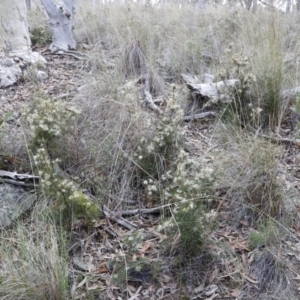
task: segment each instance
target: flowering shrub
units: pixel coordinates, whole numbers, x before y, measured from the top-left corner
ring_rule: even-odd
[[[38,147],[42,144],[54,142],[54,139],[60,136],[64,133],[70,122],[75,120],[75,118],[80,112],[80,111],[64,102],[55,102],[54,100],[45,98],[41,98],[34,102],[34,104],[25,112],[25,116],[29,124],[30,129],[32,133],[32,144]]]
[[[243,52],[237,53],[233,53],[233,44],[231,44],[229,48],[224,51],[228,54],[227,61],[222,62],[224,68],[219,71],[219,75],[220,79],[226,82],[226,80],[234,78],[239,80],[239,84],[233,87],[232,86],[228,87],[227,94],[221,96],[221,102],[224,106],[224,116],[229,117],[244,125],[250,123],[258,126],[262,120],[262,113],[263,111],[261,103],[253,100],[251,88],[253,87],[257,80],[255,75],[250,72],[249,62],[251,57],[244,55]]]
[[[32,134],[31,147],[34,154],[33,158],[41,179],[41,183],[45,196],[51,199],[55,200],[55,204],[59,211],[86,217],[88,222],[99,215],[99,207],[88,198],[85,194],[81,192],[77,184],[72,180],[60,175],[54,171],[54,165],[59,163],[59,159],[51,160],[50,157],[56,138],[61,137],[68,126],[70,121],[74,120],[79,111],[62,102],[55,102],[49,99],[40,99],[33,108],[29,108],[26,114]]]
[[[183,112],[178,104],[174,101],[170,101],[163,115],[152,123],[149,124],[152,134],[150,137],[142,137],[136,153],[137,163],[142,171],[142,178],[148,178],[159,179],[161,175],[168,169],[176,157],[184,142],[184,132],[181,126],[183,114]]]
[[[143,180],[142,181],[147,193],[150,198],[158,199],[162,204],[170,204],[171,210],[171,214],[159,228],[163,230],[170,240],[173,240],[177,231],[180,237],[178,247],[185,254],[191,254],[199,249],[202,244],[207,225],[208,216],[205,212],[205,207],[203,204],[209,200],[214,179],[214,170],[209,166],[204,166],[188,157],[188,153],[184,149],[185,142],[184,131],[181,125],[183,113],[179,106],[173,100],[169,104],[163,115],[153,127],[155,128],[153,136],[148,139],[143,136],[137,153],[138,163],[144,172]],[[214,214],[210,214],[210,222],[213,215]]]
[[[214,211],[207,212],[205,204],[209,202],[214,180],[214,170],[209,166],[204,166],[189,158],[185,151],[181,150],[176,161],[174,163],[175,168],[163,175],[160,183],[156,184],[150,181],[146,182],[147,186],[148,194],[159,193],[164,202],[172,204],[171,216],[164,221],[159,228],[172,240],[178,231],[180,237],[178,247],[184,254],[193,254],[200,250],[203,243],[203,239],[206,232],[216,215]]]

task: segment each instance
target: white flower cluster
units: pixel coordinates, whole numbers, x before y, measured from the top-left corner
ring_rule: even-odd
[[[137,149],[136,157],[143,170],[147,171],[147,165],[150,166],[148,176],[143,182],[149,196],[156,197],[161,200],[162,204],[171,204],[172,217],[169,218],[159,226],[159,230],[163,230],[170,239],[174,238],[174,234],[179,233],[180,238],[184,244],[193,244],[195,240],[201,243],[202,235],[206,221],[203,199],[207,199],[214,182],[214,168],[210,165],[192,160],[184,149],[184,131],[181,125],[182,121],[182,111],[176,103],[170,102],[163,116],[153,124],[151,130],[155,134],[150,138],[143,136]],[[157,176],[154,172],[154,176],[149,172],[161,161],[166,162],[164,168],[158,169],[164,171]]]
[[[67,124],[70,120],[74,120],[76,116],[81,112],[74,107],[70,107],[67,103],[61,102],[56,102],[50,99],[40,99],[40,101],[36,101],[34,107],[30,107],[25,113],[25,117],[29,123],[30,128],[35,135],[38,134],[45,133],[45,135],[56,137],[61,135],[63,130],[66,128]]]
[[[214,176],[214,170],[212,166],[197,162],[188,158],[188,154],[183,150],[181,150],[178,155],[178,159],[173,164],[177,164],[176,168],[173,172],[169,171],[163,177],[162,182],[158,183],[148,181],[146,186],[149,194],[153,194],[155,192],[159,192],[161,198],[167,203],[173,203],[173,210],[172,208],[173,217],[164,222],[159,228],[159,229],[164,231],[168,236],[172,237],[175,231],[179,230],[180,236],[191,236],[195,233],[197,233],[200,240],[203,231],[204,225],[214,220],[215,214],[213,211],[206,213],[203,207],[203,200],[206,200],[210,190],[213,186]]]
[[[158,231],[163,231],[171,229],[175,228],[174,227],[174,223],[172,219],[170,218],[166,220],[162,223],[162,224],[158,226]]]
[[[45,194],[51,198],[59,201],[63,199],[68,202],[73,200],[73,203],[78,204],[83,208],[91,207],[92,203],[83,193],[79,191],[75,183],[70,180],[62,178],[55,173],[52,166],[54,164],[50,160],[47,152],[44,148],[40,148],[34,156],[34,161],[39,170],[39,174],[41,178],[41,183]],[[58,162],[58,160],[55,161]]]
[[[259,116],[263,110],[262,108],[258,107],[253,107],[252,103],[249,103],[248,105],[250,109],[251,107],[252,112],[251,110],[250,116],[253,117]]]
[[[185,134],[183,128],[181,127],[183,112],[179,105],[174,102],[175,101],[170,101],[165,111],[163,116],[159,119],[154,120],[150,127],[151,131],[155,134],[149,139],[142,137],[140,141],[140,146],[138,147],[138,151],[137,156],[140,160],[151,154],[167,156],[178,152],[179,146],[179,141],[183,140]]]
[[[51,161],[48,152],[51,139],[61,135],[66,129],[70,120],[74,120],[76,116],[80,113],[77,109],[71,107],[66,103],[53,101],[49,99],[41,99],[35,106],[28,109],[26,114],[33,136],[32,140],[36,153],[33,157],[41,178],[41,183],[45,196],[51,200],[55,200],[57,205],[61,208],[78,213],[93,217],[98,215],[99,207],[95,204],[84,194],[79,190],[75,181],[69,179],[56,172],[54,166],[60,160]],[[47,148],[44,146],[47,142]]]

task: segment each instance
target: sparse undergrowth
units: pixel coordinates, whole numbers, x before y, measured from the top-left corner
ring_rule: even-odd
[[[291,105],[282,95],[283,89],[293,87],[299,80],[298,68],[287,59],[299,52],[299,43],[294,32],[298,30],[297,16],[292,13],[288,19],[278,13],[259,9],[254,15],[239,8],[208,7],[205,14],[196,13],[193,4],[186,4],[180,9],[173,3],[150,6],[135,3],[102,5],[86,1],[79,4],[76,36],[79,42],[93,45],[84,64],[80,64],[80,88],[74,98],[55,100],[41,92],[33,94],[26,112],[22,112],[27,144],[23,146],[32,160],[31,171],[41,176],[40,201],[28,216],[13,228],[1,233],[0,256],[0,299],[111,299],[120,295],[124,299],[143,292],[143,299],[160,299],[173,296],[180,289],[182,299],[214,297],[218,299],[297,299],[295,272],[299,274],[299,266],[290,262],[298,237],[294,229],[299,220],[295,208],[298,204],[299,192],[289,182],[289,174],[281,164],[287,148],[261,136],[262,130],[279,133]],[[240,85],[217,103],[204,102],[203,111],[215,109],[219,115],[217,119],[186,123],[182,121],[188,94],[179,77],[182,72],[203,77],[204,73],[215,74],[216,80],[239,79]],[[48,41],[47,29],[32,19],[32,33],[36,43],[41,44]],[[158,108],[155,112],[144,98],[148,90]],[[73,263],[78,256],[84,263]]]

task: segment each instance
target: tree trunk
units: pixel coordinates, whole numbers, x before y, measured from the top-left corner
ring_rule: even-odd
[[[208,1],[209,0],[198,0],[197,7],[198,11],[203,12],[205,11]]]
[[[287,0],[286,7],[286,13],[290,13],[291,9],[291,3],[292,5],[291,0]]]
[[[252,12],[255,13],[257,9],[257,0],[254,0],[253,3],[253,7]]]
[[[18,56],[29,55],[31,52],[31,41],[29,36],[27,20],[27,13],[26,4],[25,0],[1,0],[0,3],[0,57],[7,56]]]
[[[73,34],[74,17],[75,9],[74,0],[41,0],[44,7],[48,15],[50,20],[50,24],[52,31],[52,43],[50,46],[51,53],[59,50],[65,51],[76,48],[76,43]]]
[[[252,5],[253,0],[247,0],[246,3],[246,8],[249,12]]]
[[[31,11],[31,0],[26,0],[26,4],[28,12],[30,9]]]
[[[44,64],[46,61],[39,53],[31,51],[31,42],[28,30],[26,0],[0,0],[0,75],[0,87],[7,87],[11,85],[16,84],[23,74],[20,65],[24,66],[33,63],[40,62]]]
[[[297,11],[300,11],[300,0],[297,0],[296,3]]]
[[[257,8],[257,0],[245,0],[246,8],[249,12],[251,10],[253,14],[256,12]],[[251,9],[252,7],[252,11]]]

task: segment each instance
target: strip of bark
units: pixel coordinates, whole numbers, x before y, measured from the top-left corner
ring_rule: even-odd
[[[116,215],[112,212],[106,207],[105,206],[103,211],[106,217],[111,220],[117,223],[130,230],[133,230],[137,228],[137,225],[134,224],[130,222],[122,217],[120,217]]]

